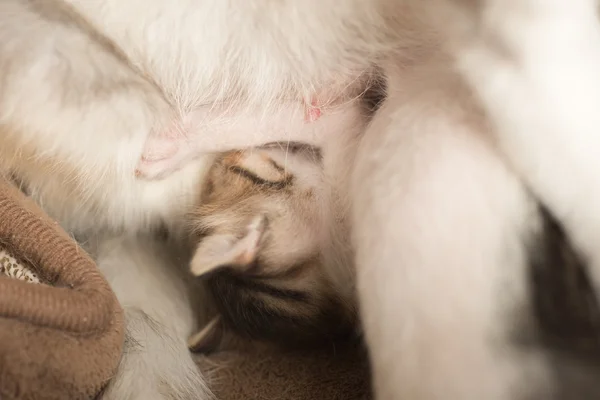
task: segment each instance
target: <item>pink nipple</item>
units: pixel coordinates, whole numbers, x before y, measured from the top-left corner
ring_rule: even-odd
[[[317,105],[317,101],[316,97],[311,100],[311,101],[310,105],[307,105],[305,115],[305,122],[313,122],[317,120],[321,117],[321,110],[319,106]]]

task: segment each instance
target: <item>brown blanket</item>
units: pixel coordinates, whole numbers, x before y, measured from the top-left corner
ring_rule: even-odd
[[[339,344],[325,349],[316,350],[309,352],[286,352],[264,346],[248,345],[246,349],[216,354],[206,357],[199,357],[198,364],[206,374],[218,400],[371,400],[369,381],[369,376],[366,357],[360,347],[352,344]]]
[[[3,259],[4,273],[0,278],[0,398],[4,400],[13,399],[57,400],[72,399],[90,399],[98,393],[114,373],[119,361],[124,338],[123,313],[113,293],[93,262],[62,229],[8,182],[0,178],[0,246],[6,252]],[[16,266],[6,254],[10,254],[33,269],[44,284],[27,283],[26,279],[12,279],[5,277]]]
[[[114,294],[91,260],[64,231],[16,188],[0,178],[0,400],[23,399],[41,400],[88,399],[95,398],[114,373],[121,355],[124,336],[123,314]],[[342,344],[308,353],[287,352],[254,344],[244,344],[235,350],[198,358],[198,365],[205,372],[218,399],[223,400],[361,400],[369,398],[367,361],[359,346]]]

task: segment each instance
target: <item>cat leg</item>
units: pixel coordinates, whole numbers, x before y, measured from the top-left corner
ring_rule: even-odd
[[[180,257],[163,244],[149,238],[119,237],[101,241],[95,251],[98,266],[102,270],[125,310],[126,330],[126,340],[124,352],[117,374],[110,383],[103,395],[104,400],[182,400],[211,399],[212,395],[188,351],[187,338],[196,328],[196,316],[191,306],[193,297],[181,274],[180,267],[174,264]]]
[[[390,80],[389,99],[375,117],[360,146],[353,178],[353,233],[356,246],[357,276],[361,315],[372,361],[376,397],[383,400],[505,400],[522,399],[529,395],[545,396],[547,368],[539,353],[522,350],[513,337],[521,317],[529,315],[527,280],[527,256],[523,238],[530,222],[531,207],[521,183],[505,166],[477,121],[478,112],[460,106],[467,93],[442,66],[427,80],[403,70],[404,81]]]
[[[520,0],[516,1],[489,0],[480,2],[481,13],[476,19],[478,33],[458,54],[458,62],[472,88],[482,101],[497,131],[496,138],[501,149],[535,194],[561,223],[576,247],[588,261],[591,277],[597,292],[600,292],[600,178],[600,114],[597,109],[600,102],[600,30],[597,15],[597,2],[592,0],[563,1],[559,0]]]
[[[84,232],[109,226],[114,229],[134,229],[145,228],[161,216],[168,220],[173,219],[173,201],[165,201],[164,194],[174,190],[193,192],[199,173],[190,168],[181,177],[159,185],[136,182],[134,172],[147,136],[170,121],[172,110],[160,92],[127,64],[113,47],[109,45],[62,1],[37,1],[1,0],[0,5],[0,69],[2,73],[0,88],[0,171],[14,173],[29,187],[32,197],[68,231]],[[178,193],[177,200],[186,196]]]

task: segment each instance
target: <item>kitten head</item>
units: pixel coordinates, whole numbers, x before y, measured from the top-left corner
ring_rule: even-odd
[[[191,219],[198,244],[191,265],[192,274],[204,278],[221,318],[219,324],[210,324],[195,342],[194,347],[209,347],[219,337],[214,333],[224,327],[231,329],[239,335],[286,345],[302,345],[331,338],[349,330],[353,321],[351,307],[344,306],[326,277],[322,259],[323,218],[319,206],[322,196],[323,179],[319,151],[311,147],[286,144],[276,144],[260,148],[226,153],[219,157],[208,174],[201,204],[193,214]]]

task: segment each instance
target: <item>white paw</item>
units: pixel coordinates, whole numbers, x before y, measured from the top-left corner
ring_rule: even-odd
[[[181,135],[152,135],[147,139],[142,156],[136,168],[135,176],[141,179],[153,180],[162,179],[184,167],[198,156],[195,146],[185,136]]]
[[[187,346],[185,339],[178,337],[166,327],[153,320],[141,311],[135,311],[127,310],[127,336],[123,356],[117,373],[102,395],[101,400],[210,400],[214,398],[207,387],[205,382],[193,360]]]

